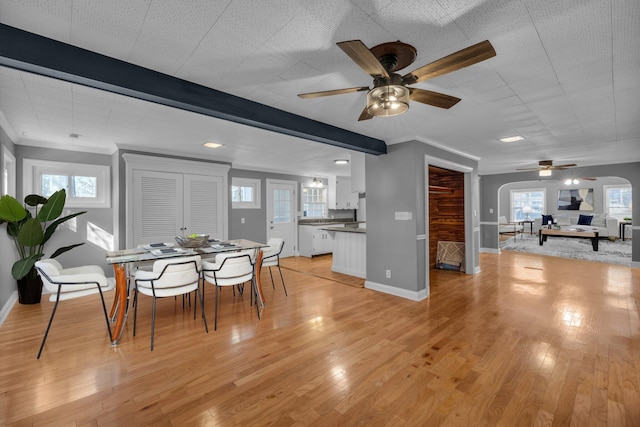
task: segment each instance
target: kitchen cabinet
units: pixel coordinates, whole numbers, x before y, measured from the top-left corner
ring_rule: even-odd
[[[333,236],[331,232],[323,230],[321,229],[330,225],[333,227],[336,226],[340,227],[344,224],[324,224],[320,225],[299,225],[299,251],[301,256],[309,257],[310,258],[316,255],[331,253],[333,252]]]
[[[351,178],[338,176],[333,180],[329,180],[329,190],[330,196],[333,192],[334,197],[329,197],[329,209],[358,209],[359,194],[351,191]]]

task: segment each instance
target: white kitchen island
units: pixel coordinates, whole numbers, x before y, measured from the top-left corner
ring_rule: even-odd
[[[322,229],[330,232],[333,238],[333,252],[332,271],[362,278],[366,278],[366,229],[349,227],[340,228],[336,227],[326,227]]]

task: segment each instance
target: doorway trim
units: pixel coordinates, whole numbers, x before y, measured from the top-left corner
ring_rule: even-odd
[[[280,184],[293,186],[293,202],[292,211],[293,225],[294,245],[293,256],[299,256],[298,239],[298,222],[299,190],[298,192],[299,184],[297,181],[274,179],[266,178],[266,212],[265,219],[266,237],[268,242],[270,235],[270,220],[269,220],[273,206],[273,195],[271,190],[271,186]]]
[[[424,240],[425,244],[425,284],[426,298],[430,293],[430,285],[429,240],[430,236],[429,221],[429,165],[463,173],[464,177],[464,207],[465,263],[465,271],[468,275],[477,273],[474,258],[474,249],[476,240],[474,235],[475,231],[473,227],[473,204],[471,191],[472,187],[472,177],[473,167],[425,154],[424,177],[425,175],[423,191],[425,196],[425,222],[424,226],[425,234],[418,236],[418,240]]]

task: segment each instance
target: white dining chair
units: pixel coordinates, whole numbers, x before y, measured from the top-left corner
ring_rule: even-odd
[[[215,286],[215,311],[214,330],[217,330],[217,326],[219,299],[219,292],[221,287],[229,287],[238,286],[241,293],[244,284],[251,281],[253,296],[256,291],[254,280],[253,250],[246,251],[223,253],[216,255],[213,261],[202,260],[201,268],[203,281],[203,287],[207,283]]]
[[[270,238],[267,243],[268,247],[264,249],[263,261],[262,266],[269,268],[269,272],[272,282],[272,287],[275,289],[274,279],[272,274],[271,267],[277,267],[279,271],[283,288],[286,296],[287,294],[288,296],[279,261],[285,243],[282,238]]]
[[[64,268],[56,259],[45,259],[35,262],[35,268],[42,280],[45,289],[51,292],[50,301],[55,302],[37,357],[39,360],[46,341],[59,303],[61,301],[99,293],[101,300],[110,340],[113,339],[103,293],[115,288],[115,280],[107,278],[102,267],[95,265],[79,266],[81,267]]]
[[[189,294],[195,291],[200,302],[205,329],[208,334],[208,328],[204,311],[203,299],[200,293],[199,280],[200,276],[199,269],[201,258],[198,254],[194,256],[161,259],[154,262],[152,271],[140,270],[135,272],[134,316],[133,335],[136,336],[136,329],[138,305],[138,293],[153,297],[152,306],[151,339],[150,350],[154,350],[154,337],[156,306],[157,299],[166,297]],[[197,305],[194,305],[194,320],[196,316]]]

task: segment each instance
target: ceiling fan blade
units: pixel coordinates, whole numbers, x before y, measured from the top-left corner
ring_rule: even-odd
[[[552,169],[560,170],[565,169],[570,167],[574,167],[578,165],[576,164],[566,164],[562,165],[554,165],[549,167]]]
[[[524,171],[534,171],[543,170],[547,168],[542,168],[537,167],[533,168],[519,168],[515,170]]]
[[[358,121],[368,120],[373,118],[374,117],[373,115],[369,113],[368,108],[369,107],[365,106],[358,119]]]
[[[406,84],[412,84],[423,81],[451,72],[458,70],[496,56],[496,53],[490,41],[487,40],[461,50],[423,66],[401,77]]]
[[[366,72],[373,77],[384,77],[389,78],[389,75],[387,71],[373,54],[362,41],[358,40],[339,42],[336,44],[361,68]]]
[[[597,180],[597,178],[591,177],[582,177],[578,179],[581,179],[579,180],[595,181]]]
[[[462,99],[455,97],[440,93],[427,90],[420,89],[414,88],[410,88],[410,99],[414,101],[429,105],[446,109],[449,109]]]
[[[368,91],[370,87],[357,87],[340,89],[324,91],[308,93],[298,94],[298,97],[303,98],[314,98],[341,94],[357,92],[362,91]]]

